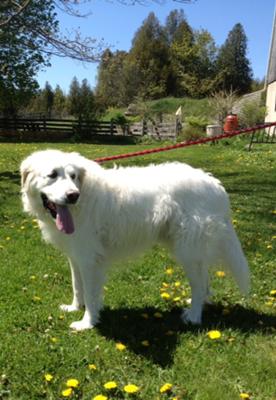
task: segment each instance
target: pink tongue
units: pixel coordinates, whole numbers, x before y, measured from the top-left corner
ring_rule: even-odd
[[[70,212],[66,206],[62,206],[56,205],[56,210],[57,214],[56,219],[56,225],[58,230],[67,234],[72,234],[74,231],[74,225],[72,217]]]

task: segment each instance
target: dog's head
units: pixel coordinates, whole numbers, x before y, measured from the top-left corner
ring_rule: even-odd
[[[20,171],[21,171],[22,198],[25,211],[26,211],[40,218],[50,217],[54,219],[58,230],[68,234],[74,233],[74,223],[71,213],[72,209],[78,201],[85,172],[85,159],[76,153],[66,153],[56,150],[47,150],[33,153],[22,162]]]

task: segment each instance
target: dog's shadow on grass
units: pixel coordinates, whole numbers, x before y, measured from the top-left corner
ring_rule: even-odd
[[[161,311],[153,307],[128,309],[130,308],[111,309],[106,308],[102,311],[101,318],[101,322],[98,327],[99,333],[108,339],[123,343],[128,349],[141,356],[149,359],[156,364],[165,367],[172,363],[176,347],[183,334],[188,333],[194,335],[201,335],[213,329],[224,330],[230,328],[244,334],[259,332],[264,335],[275,335],[276,323],[276,315],[271,315],[257,312],[256,310],[245,308],[240,305],[234,305],[228,308],[226,314],[224,307],[219,304],[207,306],[204,312],[203,324],[200,326],[187,325],[183,324],[180,317],[182,309],[176,308],[169,311]]]

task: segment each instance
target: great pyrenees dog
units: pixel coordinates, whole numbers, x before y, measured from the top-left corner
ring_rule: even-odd
[[[208,268],[212,265],[219,265],[229,269],[242,292],[247,293],[249,285],[249,272],[247,262],[231,222],[229,198],[220,181],[209,174],[185,164],[176,162],[142,167],[133,167],[106,169],[76,153],[68,153],[56,150],[34,152],[21,163],[22,195],[24,210],[37,218],[44,238],[68,256],[72,274],[73,300],[71,305],[61,305],[62,310],[70,312],[86,307],[82,320],[71,323],[71,329],[80,330],[92,328],[98,323],[102,300],[102,292],[107,268],[115,262],[146,250],[158,242],[166,246],[179,264],[184,268],[192,290],[192,298],[191,307],[183,311],[182,321],[197,324],[201,323],[203,306],[209,295],[208,280]]]

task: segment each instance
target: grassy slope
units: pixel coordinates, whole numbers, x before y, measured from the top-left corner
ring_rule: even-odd
[[[205,311],[203,325],[201,329],[182,326],[179,319],[180,309],[190,294],[186,279],[165,251],[157,247],[142,258],[130,263],[131,269],[116,269],[111,271],[105,292],[105,304],[101,324],[94,330],[76,334],[69,331],[69,323],[82,315],[63,315],[57,307],[71,298],[71,284],[66,259],[50,246],[42,242],[35,222],[23,214],[21,206],[18,167],[21,160],[33,150],[51,147],[78,151],[90,158],[136,150],[146,146],[104,146],[73,144],[0,144],[0,254],[1,258],[0,309],[0,398],[17,399],[60,399],[67,379],[72,377],[80,380],[80,390],[75,390],[71,398],[91,399],[97,394],[105,394],[111,399],[130,398],[147,399],[195,399],[199,400],[238,399],[240,391],[250,393],[251,399],[266,400],[276,398],[275,380],[276,372],[276,302],[269,299],[269,291],[276,288],[275,260],[276,232],[275,199],[276,193],[276,151],[273,147],[261,146],[251,153],[244,151],[244,143],[237,140],[230,146],[200,146],[128,160],[121,163],[127,165],[174,160],[184,161],[212,172],[223,182],[231,197],[234,222],[252,269],[252,291],[249,299],[242,299],[231,279],[217,277],[213,272],[214,304]],[[121,388],[128,383],[134,383],[141,388],[137,395],[126,395]],[[104,382],[115,380],[121,389],[110,394],[103,388]],[[223,335],[219,341],[211,341],[205,334],[211,329],[219,329]],[[172,297],[166,302],[159,296],[163,281],[169,284],[167,291]],[[166,382],[173,383],[173,393],[160,395],[159,388]],[[48,385],[43,378],[47,371],[55,377]],[[114,345],[121,341],[127,346],[124,351],[118,351]],[[89,363],[96,364],[97,370],[89,370]],[[165,273],[168,267],[174,268],[172,275]],[[161,318],[156,317],[155,312],[163,313]],[[180,288],[174,285],[181,280]],[[147,339],[149,346],[142,344]]]

